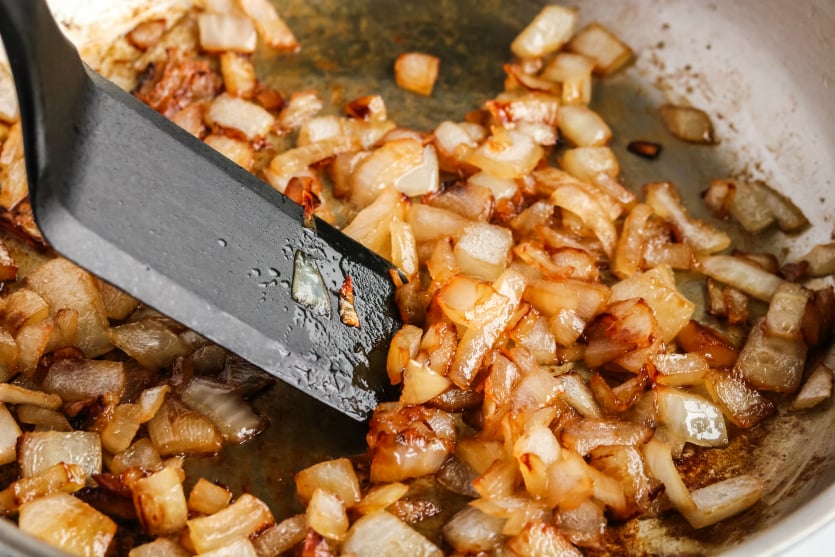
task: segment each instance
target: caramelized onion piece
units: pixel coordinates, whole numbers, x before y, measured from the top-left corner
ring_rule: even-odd
[[[411,407],[390,403],[379,405],[371,420],[367,437],[371,459],[371,482],[392,481],[399,481],[436,472],[451,453],[457,436],[457,432],[452,416],[440,410],[424,408],[419,406]]]
[[[703,111],[695,108],[670,105],[663,105],[660,110],[662,119],[669,132],[676,137],[685,141],[700,144],[713,144],[717,142],[714,136],[713,126],[707,114]]]
[[[54,547],[75,555],[88,555],[92,557],[104,557],[117,530],[117,524],[106,516],[72,495],[57,492],[31,501],[21,507],[18,525],[22,531]]]
[[[426,96],[431,95],[438,73],[440,65],[440,59],[429,54],[414,52],[410,52],[399,55],[394,66],[395,79],[398,86],[409,91]]]

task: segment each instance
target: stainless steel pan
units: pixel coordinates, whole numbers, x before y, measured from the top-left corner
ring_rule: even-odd
[[[616,31],[638,54],[635,64],[623,73],[599,84],[594,104],[613,121],[614,141],[628,183],[637,187],[647,180],[670,179],[684,192],[690,208],[699,214],[698,196],[712,178],[743,174],[760,178],[792,197],[815,226],[799,236],[789,238],[778,232],[763,234],[748,245],[783,256],[799,253],[834,235],[835,195],[831,195],[835,173],[835,110],[831,104],[835,79],[835,4],[828,0],[752,0],[716,3],[698,0],[586,0],[580,4],[583,20],[599,20]],[[286,91],[314,88],[337,104],[360,94],[382,91],[393,118],[400,124],[427,127],[445,118],[456,118],[499,90],[510,40],[539,9],[539,1],[443,0],[424,2],[309,0],[279,0],[278,5],[304,47],[298,56],[259,53],[259,68],[272,84]],[[688,462],[687,474],[719,476],[741,470],[758,475],[767,482],[764,501],[743,515],[695,533],[681,520],[635,520],[617,529],[609,548],[614,554],[682,554],[775,555],[798,543],[835,517],[835,407],[830,402],[807,414],[782,413],[755,431],[739,434],[729,450],[708,452]],[[222,478],[236,490],[251,489],[269,502],[278,518],[295,511],[291,474],[310,462],[363,449],[363,431],[313,407],[294,393],[277,390],[261,403],[274,424],[266,434],[247,446],[226,449],[221,459],[194,459],[189,472]],[[54,7],[94,60],[112,35],[128,29],[143,12],[181,9],[185,0],[54,0]],[[691,147],[672,140],[655,116],[653,108],[665,100],[688,103],[708,111],[722,143],[717,147]],[[404,50],[425,50],[442,58],[441,76],[432,99],[417,99],[393,86],[391,63]],[[7,552],[54,554],[25,538],[8,523],[0,522],[0,539]],[[623,152],[627,141],[640,137],[664,142],[665,154],[652,164]]]

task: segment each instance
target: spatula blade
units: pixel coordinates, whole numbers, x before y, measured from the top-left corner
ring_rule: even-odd
[[[303,208],[89,70],[90,84],[78,102],[60,160],[48,160],[31,199],[41,231],[61,254],[150,305],[314,397],[356,419],[365,420],[379,401],[387,398],[390,387],[384,368],[388,342],[400,323],[392,298],[391,264],[317,218],[314,228],[303,227]],[[300,265],[320,275],[327,291],[325,299],[293,299],[294,267]],[[350,276],[360,327],[345,324],[339,314],[339,291]]]

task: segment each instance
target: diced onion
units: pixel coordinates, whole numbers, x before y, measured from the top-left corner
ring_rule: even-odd
[[[728,435],[723,416],[719,408],[701,396],[678,389],[657,385],[654,388],[660,419],[667,432],[675,438],[701,446],[714,447],[726,446],[728,442]]]
[[[344,541],[342,548],[343,552],[361,557],[440,557],[444,554],[439,548],[399,519],[385,511],[378,511],[364,516],[356,521],[351,527]]]
[[[253,541],[256,551],[259,557],[265,557],[279,555],[289,550],[304,539],[307,529],[306,518],[304,514],[300,514],[288,518],[275,525],[268,528],[259,534]]]
[[[43,382],[43,387],[45,391],[59,395],[65,401],[78,401],[94,399],[99,396],[110,394],[120,396],[124,390],[126,381],[124,366],[121,362],[65,358],[56,362],[49,368]]]
[[[752,475],[741,475],[692,491],[691,496],[696,507],[694,511],[688,513],[684,516],[694,528],[702,528],[708,526],[744,511],[759,501],[764,487],[762,481]]]
[[[431,95],[438,73],[440,65],[440,59],[429,54],[414,52],[410,52],[399,55],[394,66],[395,79],[398,86],[412,92],[427,96]]]
[[[171,330],[163,323],[154,319],[143,319],[143,320],[131,323],[127,323],[111,329],[109,336],[117,347],[135,359],[148,369],[166,369],[170,367],[177,356],[185,356],[189,351],[189,347]]]
[[[470,154],[467,160],[469,163],[498,178],[512,179],[522,177],[535,168],[544,153],[543,149],[529,135],[513,130],[503,130],[497,134],[498,130],[494,129],[494,134]]]
[[[234,51],[246,53],[251,53],[255,50],[257,39],[255,28],[248,18],[228,14],[202,13],[197,16],[201,47],[207,51]]]
[[[774,404],[757,391],[748,385],[738,374],[722,370],[710,370],[705,377],[705,387],[715,401],[721,408],[726,417],[739,427],[744,428],[750,428],[757,424],[776,411]]]
[[[646,198],[646,203],[652,207],[656,214],[671,221],[677,232],[682,238],[700,252],[707,253],[713,253],[725,249],[730,243],[730,239],[727,235],[704,222],[692,218],[682,204],[672,184],[664,182],[648,184],[644,187]]]
[[[255,103],[224,93],[216,98],[211,104],[205,116],[206,120],[211,124],[238,131],[249,141],[266,136],[270,131],[274,123],[275,119],[270,113]]]
[[[191,542],[199,554],[222,547],[240,537],[247,537],[268,527],[273,525],[275,521],[272,514],[264,502],[249,494],[243,494],[235,502],[214,514],[208,516],[188,519],[188,534]]]
[[[663,121],[668,130],[676,137],[688,142],[704,144],[716,144],[712,124],[707,114],[703,111],[695,108],[670,105],[664,105],[660,110]]]
[[[593,147],[606,145],[611,137],[611,131],[601,117],[587,107],[578,105],[568,105],[560,107],[558,117],[560,130],[569,141],[579,147]]]
[[[334,460],[320,462],[302,470],[295,475],[296,492],[303,501],[308,501],[317,489],[336,495],[348,506],[358,503],[361,497],[359,482],[351,462],[346,457]]]
[[[17,452],[16,448],[18,439],[22,432],[19,426],[4,404],[0,404],[0,466],[14,462],[17,457]]]
[[[137,479],[131,485],[134,503],[139,518],[146,532],[151,535],[169,535],[177,532],[185,526],[188,515],[187,503],[179,475],[174,467],[164,467],[163,469],[146,477]]]
[[[226,441],[240,444],[250,439],[262,431],[267,425],[266,419],[259,417],[239,395],[230,387],[202,378],[194,378],[178,392],[183,403],[211,420]]]
[[[280,50],[291,51],[299,50],[299,44],[292,32],[277,12],[274,6],[267,0],[238,0],[240,6],[252,20],[257,28],[263,40],[272,47]]]
[[[504,539],[502,529],[505,521],[487,514],[474,507],[466,507],[451,517],[444,526],[442,531],[445,539],[456,551],[463,553],[473,553],[486,552],[497,548]]]
[[[770,335],[764,330],[764,322],[761,318],[753,326],[734,368],[749,383],[757,389],[784,392],[796,392],[800,386],[807,353],[807,345],[801,340],[792,340]]]
[[[520,58],[536,58],[553,52],[561,48],[571,37],[575,30],[578,19],[578,12],[576,8],[569,8],[555,5],[551,5],[543,8],[533,20],[514,40],[511,44],[511,51]]]
[[[186,408],[180,403],[167,399],[147,425],[150,438],[160,455],[165,456],[180,454],[213,454],[220,450],[222,443],[222,438],[210,420],[197,413]]]
[[[629,62],[633,55],[632,50],[602,25],[596,22],[588,25],[574,35],[568,45],[568,50],[585,56],[594,61],[595,72],[604,75],[608,75],[616,71]]]
[[[100,439],[98,433],[81,431],[70,432],[26,432],[19,438],[18,459],[21,476],[26,477],[34,476],[59,463],[74,464],[80,466],[88,477],[101,473],[102,467],[102,455]]]
[[[110,543],[117,531],[117,525],[109,518],[77,498],[65,493],[57,492],[34,500],[21,507],[18,524],[21,531],[70,554],[97,557],[103,557],[107,554]]]

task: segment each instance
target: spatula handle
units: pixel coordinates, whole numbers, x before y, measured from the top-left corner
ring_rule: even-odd
[[[30,191],[36,187],[48,165],[47,153],[60,153],[62,142],[72,137],[68,118],[84,91],[89,79],[79,56],[72,44],[65,38],[51,14],[45,0],[0,0],[0,36],[4,44],[15,81],[22,126]]]

